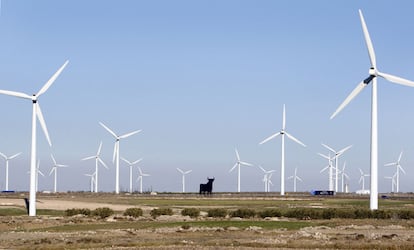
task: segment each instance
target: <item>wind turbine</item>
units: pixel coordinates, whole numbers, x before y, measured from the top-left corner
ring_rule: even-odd
[[[31,96],[27,94],[19,92],[4,90],[0,90],[0,94],[3,94],[31,100],[32,102],[32,141],[31,145],[30,182],[29,208],[29,216],[36,216],[36,160],[36,118],[38,119],[43,130],[47,140],[51,147],[51,143],[45,121],[38,102],[38,98],[43,94],[44,94],[57,78],[69,62],[67,60],[50,79],[46,83],[39,91]]]
[[[241,161],[240,158],[239,154],[236,147],[235,151],[236,155],[236,162],[233,167],[228,171],[231,172],[237,167],[238,169],[238,192],[240,192],[240,174],[241,166],[253,166],[252,164],[245,162]]]
[[[116,134],[114,132],[101,122],[99,122],[102,127],[107,130],[110,134],[114,136],[116,141],[115,141],[113,157],[113,161],[117,160],[116,161],[116,179],[115,190],[116,194],[119,194],[119,167],[120,155],[119,151],[120,145],[120,139],[123,139],[133,135],[137,133],[141,132],[141,130],[138,130],[122,135],[119,136]]]
[[[191,170],[184,171],[179,168],[176,169],[182,174],[182,190],[183,194],[185,191],[185,175],[190,173],[191,172],[193,171]]]
[[[328,165],[321,170],[320,169],[320,173],[321,173],[328,169],[329,170],[328,177],[328,187],[330,191],[332,191],[334,190],[333,177],[333,168],[332,161],[333,159],[330,154],[327,156],[323,154],[319,153],[317,154],[324,158],[328,160]]]
[[[49,174],[49,177],[54,171],[54,193],[58,192],[57,191],[57,168],[62,167],[68,167],[67,165],[57,164],[57,163],[53,155],[51,153],[51,157],[52,159],[54,164]]]
[[[362,181],[362,190],[364,193],[365,189],[365,177],[369,177],[371,175],[367,174],[363,174],[365,173],[362,171],[363,170],[359,168],[359,170],[361,174],[359,181],[360,184]]]
[[[394,186],[396,185],[395,180],[396,174],[392,175],[394,176],[387,176],[383,178],[387,179],[391,179],[391,192],[394,193]]]
[[[95,173],[91,173],[93,174],[83,174],[86,176],[90,177],[90,187],[91,193],[93,192],[94,188],[94,183],[96,182],[95,179]]]
[[[121,158],[122,160],[127,163],[130,170],[130,185],[129,189],[130,191],[128,192],[132,193],[133,192],[132,181],[132,175],[133,171],[132,170],[133,166],[143,160],[142,159],[142,158],[137,160],[133,162],[131,162],[126,159],[122,157]]]
[[[140,181],[140,193],[143,193],[143,177],[147,176],[151,176],[149,174],[143,173],[141,168],[139,167],[138,166],[139,173],[139,177],[138,175],[137,181]]]
[[[371,174],[370,202],[370,209],[374,210],[378,209],[378,132],[377,87],[377,76],[381,77],[391,82],[407,86],[414,87],[414,82],[395,76],[381,72],[377,70],[375,53],[369,33],[361,9],[359,11],[363,32],[365,37],[366,45],[367,46],[371,64],[369,71],[369,77],[362,81],[357,86],[338,108],[331,116],[330,119],[332,119],[360,93],[368,84],[372,82],[371,115],[371,163],[370,170]]]
[[[345,180],[346,179],[344,178],[349,179],[349,176],[345,173],[346,163],[347,162],[344,162],[343,167],[341,171],[341,183],[342,187],[341,188],[341,192],[344,192]]]
[[[265,192],[269,192],[269,182],[271,182],[270,177],[269,179],[269,174],[271,178],[272,173],[276,171],[274,170],[266,170],[261,166],[259,164],[259,168],[263,171],[264,175],[263,180],[265,187]]]
[[[403,152],[401,152],[397,161],[397,162],[385,164],[385,166],[395,166],[396,168],[395,179],[396,177],[396,191],[398,194],[399,190],[399,180],[400,172],[399,174],[400,169],[404,174],[406,174],[404,170],[400,164],[401,159]]]
[[[346,151],[352,147],[352,145],[350,145],[338,151],[336,151],[327,145],[322,143],[322,147],[323,146],[329,150],[334,153],[335,165],[335,192],[338,192],[338,188],[339,172],[339,166],[338,168],[339,162],[339,156],[340,156]]]
[[[297,168],[295,168],[294,174],[293,176],[289,176],[288,179],[292,179],[293,177],[294,188],[294,192],[296,192],[297,180],[301,181],[302,182],[303,182],[301,178],[298,176],[297,175]]]
[[[91,156],[81,159],[84,160],[95,159],[95,171],[94,175],[95,175],[94,179],[95,187],[95,191],[97,194],[98,190],[98,171],[99,163],[101,163],[104,167],[108,169],[107,165],[106,165],[100,157],[100,154],[102,146],[102,142],[101,141],[97,152],[96,155]]]
[[[273,185],[273,184],[271,180],[271,178],[273,174],[273,172],[270,173],[266,175],[264,175],[263,181],[264,181],[266,186],[265,187],[265,192],[270,192],[270,185],[274,186]]]
[[[22,153],[20,152],[18,153],[9,157],[8,157],[4,154],[0,152],[0,156],[1,156],[5,159],[6,163],[6,183],[5,190],[8,191],[9,191],[9,180],[8,175],[9,177],[9,170],[8,172],[9,166],[9,160],[13,159],[20,155]]]
[[[285,105],[283,105],[283,116],[282,127],[281,131],[274,134],[265,139],[261,142],[258,144],[263,144],[280,135],[282,136],[282,147],[281,168],[281,188],[280,195],[285,195],[285,135],[290,139],[299,144],[305,147],[307,147],[303,143],[285,131],[286,119],[285,109]]]

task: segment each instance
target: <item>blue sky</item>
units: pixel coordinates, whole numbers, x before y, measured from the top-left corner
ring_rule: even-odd
[[[206,182],[207,176],[215,176],[215,191],[237,191],[237,172],[228,172],[235,162],[234,148],[238,147],[242,160],[274,170],[272,191],[280,191],[280,138],[260,146],[260,141],[281,129],[283,103],[287,112],[287,131],[305,143],[306,148],[286,140],[286,177],[292,175],[296,166],[304,182],[298,184],[298,190],[327,189],[328,183],[327,174],[318,173],[328,163],[316,153],[329,153],[320,143],[325,143],[336,149],[354,145],[340,160],[347,163],[351,192],[360,189],[358,167],[369,172],[370,87],[362,93],[332,121],[328,118],[359,81],[368,76],[369,61],[357,9],[362,9],[376,51],[378,70],[414,80],[414,24],[411,1],[377,1],[375,5],[367,1],[101,1],[2,0],[0,21],[0,89],[36,93],[65,60],[70,60],[69,65],[39,102],[47,123],[53,146],[48,146],[42,131],[38,129],[38,148],[42,171],[48,174],[52,164],[50,153],[62,164],[69,164],[70,168],[59,170],[58,190],[89,190],[88,178],[82,174],[94,172],[94,162],[79,160],[95,153],[101,140],[103,141],[102,157],[111,169],[100,171],[100,190],[113,192],[115,184],[115,168],[112,162],[113,138],[97,123],[101,121],[120,134],[143,128],[141,133],[121,141],[121,155],[131,161],[142,158],[141,168],[152,176],[144,179],[144,190],[181,191],[181,176],[175,167],[194,170],[187,177],[187,191],[198,191],[198,184]],[[414,89],[389,83],[379,79],[379,192],[390,191],[391,184],[383,177],[393,175],[394,169],[382,165],[396,160],[401,150],[405,152],[401,163],[407,173],[400,178],[400,191],[413,191],[408,182],[414,177],[414,149],[412,127],[412,113]],[[0,95],[1,118],[0,131],[0,151],[8,155],[23,151],[21,156],[10,162],[10,188],[17,190],[28,190],[31,128],[31,107],[28,101]],[[241,191],[263,191],[262,172],[256,167],[242,169]],[[39,179],[39,190],[53,190],[53,177],[47,175]],[[128,189],[128,169],[121,164],[121,189]],[[4,188],[4,164],[0,161],[0,186]],[[286,191],[293,190],[293,182],[286,180]]]

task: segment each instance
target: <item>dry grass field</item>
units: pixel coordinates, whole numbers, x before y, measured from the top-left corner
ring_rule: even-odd
[[[29,195],[25,193],[0,194],[0,249],[189,249],[414,249],[414,219],[394,215],[414,213],[414,195],[390,195],[385,199],[380,199],[379,206],[384,213],[376,213],[376,217],[364,218],[337,218],[332,211],[366,211],[369,206],[368,196],[339,195],[332,197],[311,196],[307,194],[289,194],[283,197],[273,193],[221,193],[208,197],[191,194],[166,193],[154,195],[147,194],[71,193],[47,194],[37,194],[37,217],[27,217],[23,198]],[[67,210],[72,209],[96,210],[104,207],[114,211],[113,215],[102,217],[95,215],[68,215]],[[303,210],[322,214],[325,218],[312,218],[312,215],[286,216]],[[135,217],[123,215],[128,208],[140,208],[143,215]],[[227,216],[223,217],[208,216],[212,209],[220,209],[228,212]],[[169,215],[152,216],[153,209],[170,209],[173,213]],[[284,215],[266,217],[260,215],[262,211],[280,210]],[[194,208],[201,214],[193,217],[182,214],[183,209]],[[234,211],[256,211],[254,216],[237,216]],[[383,218],[384,214],[390,216]]]

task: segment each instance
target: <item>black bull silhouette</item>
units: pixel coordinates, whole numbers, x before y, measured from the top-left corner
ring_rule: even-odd
[[[207,178],[208,182],[205,184],[200,184],[200,189],[199,194],[210,194],[212,193],[213,185],[213,180],[214,182],[215,178]]]

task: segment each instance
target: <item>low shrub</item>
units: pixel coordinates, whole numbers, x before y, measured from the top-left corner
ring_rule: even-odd
[[[261,218],[272,217],[281,217],[282,215],[281,211],[277,209],[265,209],[267,210],[260,211],[258,214]]]
[[[249,218],[255,217],[256,215],[256,211],[251,209],[245,208],[241,208],[231,212],[230,215],[232,217]]]
[[[208,217],[221,218],[222,218],[226,217],[228,213],[226,209],[218,208],[214,208],[216,209],[212,209],[208,210]]]
[[[372,211],[369,209],[358,208],[354,210],[355,217],[353,218],[357,219],[361,219],[372,218]]]
[[[139,217],[143,215],[143,210],[140,208],[128,208],[128,210],[127,208],[123,214],[125,216],[130,216],[135,218]]]
[[[155,209],[151,210],[150,215],[154,218],[156,218],[161,215],[173,215],[173,212],[171,208],[162,208],[158,209]]]
[[[396,212],[396,216],[394,217],[397,217],[399,219],[414,219],[414,211],[412,210],[399,210],[397,211]]]
[[[322,219],[322,213],[321,209],[303,208],[294,208],[296,209],[291,209],[287,210],[284,214],[284,216],[290,218],[294,218],[302,220],[307,219]]]
[[[196,218],[200,216],[200,210],[196,208],[186,208],[181,211],[181,215],[186,216],[190,216],[192,218]]]
[[[114,214],[114,212],[111,208],[105,207],[101,207],[103,208],[96,208],[93,212],[92,214],[95,216],[97,216],[101,218],[102,219],[106,218]]]
[[[72,208],[74,209],[69,209],[65,210],[65,215],[68,216],[81,215],[90,216],[91,214],[91,210],[86,208],[82,208],[78,209],[76,208]]]

